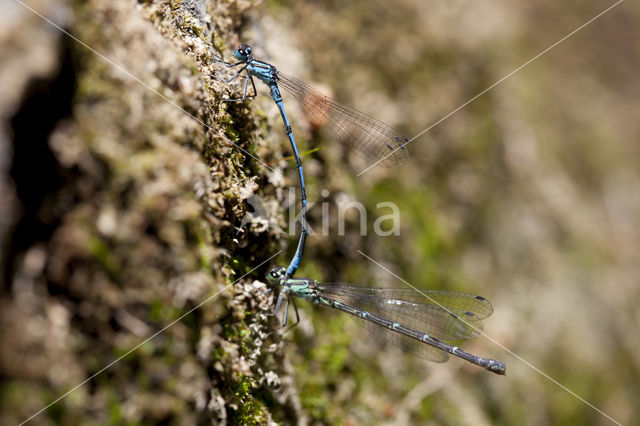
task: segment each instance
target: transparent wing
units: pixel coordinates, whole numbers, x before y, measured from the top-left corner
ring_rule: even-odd
[[[365,298],[376,300],[387,300],[386,305],[396,306],[395,301],[408,302],[396,305],[403,308],[419,310],[423,306],[429,307],[434,306],[447,308],[453,312],[467,315],[471,314],[479,319],[485,319],[493,313],[493,308],[490,302],[484,297],[467,293],[444,290],[417,290],[406,288],[385,288],[377,289],[338,284],[320,283],[317,288],[323,293],[344,297],[351,300]]]
[[[449,354],[442,350],[424,343],[402,334],[390,330],[382,326],[363,319],[358,317],[350,316],[354,321],[374,335],[377,338],[391,344],[404,352],[420,358],[436,362],[445,362],[449,358]]]
[[[411,289],[375,289],[322,283],[316,288],[326,297],[401,324],[414,330],[431,336],[451,344],[456,345],[476,336],[482,331],[482,319],[488,317],[494,309],[486,298],[465,293],[433,290],[422,290],[423,294]],[[404,351],[419,357],[439,362],[445,361],[448,357],[447,353],[433,347],[374,323],[354,317],[357,322],[377,337],[390,343]]]
[[[315,121],[325,123],[339,141],[350,151],[372,163],[381,160],[378,164],[384,167],[393,167],[404,163],[409,156],[405,145],[408,140],[388,125],[351,108],[342,105],[303,82],[278,71],[279,86],[295,97],[306,113]]]

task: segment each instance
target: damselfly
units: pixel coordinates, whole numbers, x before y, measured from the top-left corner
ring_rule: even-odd
[[[229,83],[245,72],[245,80],[242,98],[234,101],[241,101],[257,95],[253,77],[257,78],[269,86],[271,95],[281,114],[296,161],[300,183],[301,216],[302,228],[297,250],[286,272],[286,277],[292,277],[300,264],[308,231],[306,220],[307,203],[302,165],[292,130],[283,105],[279,84],[297,100],[305,112],[317,122],[325,123],[338,139],[348,150],[372,163],[376,162],[384,167],[392,167],[403,163],[409,157],[404,145],[409,141],[389,126],[356,110],[344,106],[322,94],[305,83],[281,72],[273,65],[256,59],[251,56],[252,50],[249,45],[242,45],[235,50],[233,56],[239,61],[235,63],[228,63],[214,54],[214,60],[229,68],[243,66],[228,79],[222,81]],[[248,95],[249,82],[254,93]]]
[[[279,312],[283,299],[287,298],[282,324],[285,325],[288,319],[289,303],[293,305],[297,323],[299,319],[295,301],[290,296],[304,299],[316,304],[337,309],[352,315],[361,325],[376,336],[406,352],[421,358],[437,362],[445,362],[451,354],[498,374],[504,375],[506,371],[505,363],[497,360],[479,357],[460,349],[457,345],[478,335],[482,330],[482,320],[493,313],[492,306],[488,300],[480,296],[464,293],[440,290],[426,290],[419,292],[412,289],[385,288],[381,289],[366,288],[347,285],[322,283],[306,278],[286,278],[286,269],[278,265],[269,271],[267,278],[271,283],[283,285],[274,312]]]

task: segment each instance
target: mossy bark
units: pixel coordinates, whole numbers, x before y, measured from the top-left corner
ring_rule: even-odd
[[[302,421],[297,394],[271,316],[273,296],[259,280],[268,266],[264,262],[280,250],[281,225],[239,229],[249,196],[260,190],[265,200],[275,200],[266,171],[254,158],[281,159],[280,144],[266,146],[257,136],[263,126],[247,104],[220,103],[223,86],[214,80],[211,53],[231,43],[250,2],[150,1],[133,2],[117,0],[108,2],[32,1],[29,5],[73,36],[66,35],[16,2],[14,25],[4,32],[3,61],[12,67],[2,82],[3,157],[1,174],[3,193],[1,224],[3,275],[0,318],[3,344],[0,350],[2,424],[12,424],[28,418],[69,391],[73,391],[30,420],[33,424],[154,423],[267,423],[273,421]]]

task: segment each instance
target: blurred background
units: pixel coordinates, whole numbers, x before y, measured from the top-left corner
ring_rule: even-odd
[[[445,365],[419,360],[375,340],[345,314],[300,302],[301,324],[281,337],[268,315],[274,301],[261,284],[267,265],[252,269],[282,248],[280,263],[288,261],[298,239],[286,233],[284,187],[297,185],[283,125],[265,86],[257,81],[259,97],[251,103],[221,105],[223,89],[208,77],[216,68],[209,56],[211,44],[228,58],[238,42],[251,43],[255,56],[397,129],[411,139],[613,4],[601,1],[573,1],[413,0],[170,2],[46,2],[34,0],[30,4],[202,121],[196,122],[21,7],[8,8],[0,38],[3,46],[0,146],[2,154],[0,229],[3,269],[0,319],[4,344],[0,352],[0,422],[19,423],[168,323],[246,273],[250,275],[79,390],[35,419],[32,424],[382,424],[511,425],[601,424],[630,423],[640,415],[640,284],[640,110],[637,72],[640,67],[640,6],[627,0],[408,144],[409,162],[393,170],[376,167],[357,177],[370,164],[346,155],[323,129],[313,128],[293,101],[283,98],[302,152],[313,229],[298,276],[372,287],[404,287],[403,283],[358,253],[358,249],[418,288],[462,291],[481,295],[493,302],[494,314],[483,322],[485,334],[464,345],[466,351],[506,362],[507,376],[497,376],[453,357]],[[238,233],[250,195],[262,196],[273,223]],[[376,205],[392,201],[400,210],[400,235],[375,236],[373,222],[390,211]],[[349,212],[344,236],[337,235],[337,205],[352,200],[367,206],[367,234],[361,235],[358,214]],[[272,174],[246,152],[289,174],[286,180]],[[324,202],[331,213],[328,234],[321,234]]]
[[[305,160],[311,200],[324,201],[319,191],[329,188],[333,202],[351,198],[369,206],[369,236],[360,238],[357,220],[344,238],[311,236],[300,276],[380,286],[404,286],[355,251],[361,250],[415,286],[472,292],[486,297],[494,304],[495,313],[485,323],[485,333],[621,423],[637,418],[640,405],[638,306],[640,299],[640,158],[638,113],[640,44],[636,38],[640,8],[626,1],[409,144],[409,163],[394,170],[375,168],[356,178],[368,165],[343,159],[331,151],[336,145],[327,137],[308,133],[310,147],[322,148]],[[331,87],[333,97],[394,126],[411,138],[610,6],[613,2],[399,1],[372,1],[340,2],[269,2],[242,39],[256,41],[256,56],[276,64],[284,72]],[[609,424],[610,420],[486,338],[480,337],[464,347],[475,353],[507,362],[507,377],[497,377],[454,358],[444,366],[420,361],[391,348],[383,351],[345,315],[305,306],[314,334],[301,325],[297,333],[302,342],[289,348],[304,406],[320,418],[351,424],[369,423],[496,424]],[[396,202],[401,211],[401,235],[381,237],[372,234],[373,218],[382,213],[375,204],[386,201]],[[320,207],[311,210],[312,224],[320,225]]]

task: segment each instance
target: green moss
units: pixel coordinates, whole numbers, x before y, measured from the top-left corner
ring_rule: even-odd
[[[223,361],[228,358],[228,353],[221,347],[216,347],[212,350],[211,355],[212,359],[214,362],[219,361]]]
[[[263,403],[254,397],[253,391],[256,386],[255,381],[251,378],[240,373],[237,378],[231,385],[233,397],[230,403],[237,405],[237,408],[230,417],[230,424],[239,424],[254,425],[263,424],[268,420]]]
[[[181,9],[182,7],[182,0],[171,0],[170,5],[171,11],[174,12],[175,12]]]
[[[121,403],[114,393],[109,396],[108,402],[109,418],[108,423],[111,425],[119,425],[123,424],[121,409]]]
[[[105,242],[95,235],[89,235],[89,251],[100,264],[108,271],[110,275],[114,276],[119,273],[119,263],[109,247]]]
[[[22,382],[15,380],[3,380],[0,384],[0,402],[2,406],[18,406],[25,399],[27,390],[27,386]]]
[[[223,123],[223,127],[226,135],[228,138],[234,142],[238,142],[240,139],[240,135],[236,128],[234,127],[232,122],[229,120],[229,124]]]
[[[322,388],[318,387],[312,390],[315,392],[307,392],[303,391],[301,394],[301,403],[309,412],[312,417],[317,421],[328,423],[332,423],[329,415],[331,411],[328,407],[330,403],[328,399],[321,396],[317,393],[321,392]]]
[[[213,263],[213,259],[210,254],[211,254],[210,246],[211,246],[209,235],[205,236],[201,234],[197,234],[197,243],[199,256],[199,260],[200,268],[205,269],[210,269]],[[208,232],[206,227],[202,224],[201,228],[204,232]]]
[[[211,32],[211,42],[215,51],[218,52],[222,52],[225,50],[226,42],[221,38],[216,37],[216,36],[215,32]]]

